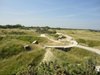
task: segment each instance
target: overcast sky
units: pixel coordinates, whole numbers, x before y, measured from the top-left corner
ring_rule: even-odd
[[[95,29],[100,29],[100,0],[0,0],[0,24],[22,24],[28,26],[44,26],[59,27],[74,28],[78,28]]]

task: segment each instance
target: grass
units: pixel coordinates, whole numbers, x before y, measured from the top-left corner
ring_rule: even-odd
[[[41,61],[42,57],[43,56],[45,51],[43,50],[33,50],[35,51],[27,52],[23,52],[18,55],[11,57],[11,58],[0,61],[0,67],[3,69],[0,69],[0,75],[10,75],[15,74],[23,70],[23,68],[27,68],[30,63],[35,62],[33,63],[35,67],[40,61]]]
[[[79,44],[92,47],[100,49],[100,32],[95,32],[88,30],[56,30],[59,32],[70,35],[71,36],[76,40],[77,40]]]
[[[32,69],[36,68],[39,63],[40,63],[43,58],[45,51],[43,48],[44,45],[47,44],[52,43],[51,41],[44,37],[39,37],[40,34],[35,32],[34,30],[20,29],[0,29],[0,69],[0,75],[13,75],[15,74],[20,75],[22,73],[27,74],[27,71],[28,73],[30,67],[32,67]],[[55,49],[52,50],[53,53],[59,63],[64,64],[70,63],[74,64],[78,64],[83,62],[85,60],[81,58],[89,57],[94,58],[92,59],[96,60],[97,64],[100,65],[100,56],[94,53],[87,51],[83,49],[77,48],[73,48],[66,52],[61,50]],[[87,46],[95,47],[99,48],[100,44],[100,33],[98,32],[94,32],[86,30],[58,30],[56,31],[61,32],[69,35],[73,37],[81,44],[85,44]],[[32,48],[31,51],[26,51],[23,47],[24,45],[28,45]],[[58,37],[58,35],[52,34],[53,35],[49,35],[49,37],[54,38]],[[33,40],[34,42],[36,40],[40,43],[38,44],[32,44]]]
[[[78,64],[83,62],[84,60],[84,58],[89,57],[93,58],[95,60],[96,59],[97,64],[99,64],[100,66],[100,56],[94,53],[87,51],[83,49],[77,48],[72,48],[72,49],[66,52],[61,50],[52,50],[52,51],[57,58],[58,58],[59,62],[63,62],[61,63],[65,62],[63,63],[67,62],[72,63],[77,63]]]
[[[44,43],[48,41],[44,38],[37,37],[39,36],[39,35],[35,33],[35,32],[31,30],[17,29],[0,29],[0,69],[1,67],[0,71],[0,75],[9,75],[18,74],[20,72],[25,71],[23,70],[28,68],[31,63],[31,65],[33,64],[35,68],[37,64],[38,66],[38,64],[42,59],[45,52],[46,51],[42,49],[41,44],[42,43]],[[30,45],[32,49],[31,51],[26,51],[24,48],[25,45]],[[36,40],[40,43],[36,45],[34,44],[32,44],[32,43],[35,39]]]
[[[36,34],[34,29],[32,30],[25,29],[21,29],[15,28],[17,29],[0,29],[0,35],[36,35],[37,37],[38,33],[37,32]]]
[[[99,40],[97,41],[98,40],[93,40],[81,39],[76,39],[78,43],[79,42],[81,44],[85,44],[89,46],[90,47],[100,46],[100,41]]]
[[[32,71],[32,70],[26,74],[24,75],[26,75],[30,74],[31,71],[31,74],[35,75],[100,75],[96,73],[98,72],[96,72],[94,67],[95,65],[95,61],[93,59],[89,58],[87,59],[82,63],[80,64],[81,65],[68,63],[64,64],[60,64],[59,61],[51,61],[47,63],[48,62],[45,62],[41,64],[37,67],[37,69]]]
[[[19,42],[19,40],[13,39],[14,40],[6,41],[3,43],[2,44],[1,46],[0,44],[0,58],[7,58],[11,56],[16,55],[21,52],[26,50],[23,48],[25,47],[23,47],[25,43],[22,41]],[[5,42],[6,42],[6,43],[5,44]]]

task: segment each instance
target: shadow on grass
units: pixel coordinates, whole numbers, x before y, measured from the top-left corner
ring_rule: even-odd
[[[57,48],[55,49],[60,50],[66,52],[70,51],[72,48],[72,47],[68,48]]]

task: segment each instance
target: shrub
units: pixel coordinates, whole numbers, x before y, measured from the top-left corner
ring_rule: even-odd
[[[88,60],[84,61],[84,65],[82,63],[80,64],[72,64],[66,63],[66,65],[64,65],[60,63],[58,62],[60,61],[53,61],[47,62],[43,62],[36,67],[37,68],[33,67],[35,68],[33,71],[31,67],[29,70],[30,71],[26,73],[28,73],[28,75],[97,75],[96,71],[95,70],[95,64],[93,60],[89,59],[86,59]],[[89,62],[85,63],[87,61]],[[24,75],[23,73],[22,75]]]
[[[15,55],[23,51],[24,51],[23,45],[21,44],[19,44],[11,42],[12,43],[5,44],[2,48],[1,46],[0,54],[0,58],[7,58],[11,56]]]
[[[56,30],[51,29],[48,27],[37,27],[36,30],[36,32],[41,33],[45,33],[52,34],[56,33]]]
[[[96,61],[92,58],[86,58],[84,61],[83,66],[84,74],[87,75],[97,75],[95,67],[96,65]]]

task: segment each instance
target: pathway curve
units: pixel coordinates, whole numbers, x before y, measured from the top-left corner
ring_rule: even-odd
[[[97,49],[90,47],[79,45],[77,41],[75,40],[71,40],[74,39],[70,36],[60,33],[61,34],[67,37],[67,41],[71,42],[71,44],[72,42],[74,46],[80,48],[93,52],[100,55],[100,50],[98,49]]]
[[[74,39],[70,36],[65,34],[59,33],[56,34],[61,35],[62,35],[66,37],[65,41],[66,40],[70,42],[70,45],[64,46],[47,46],[45,47],[54,48],[52,47],[56,48],[59,47],[57,48],[61,47],[63,48],[76,47],[81,48],[95,53],[100,55],[100,50],[98,49],[97,49],[90,47],[83,46],[78,44],[79,43],[75,40],[72,40]],[[45,35],[45,37],[52,41],[57,43],[59,42],[61,42],[53,39],[52,39]]]

